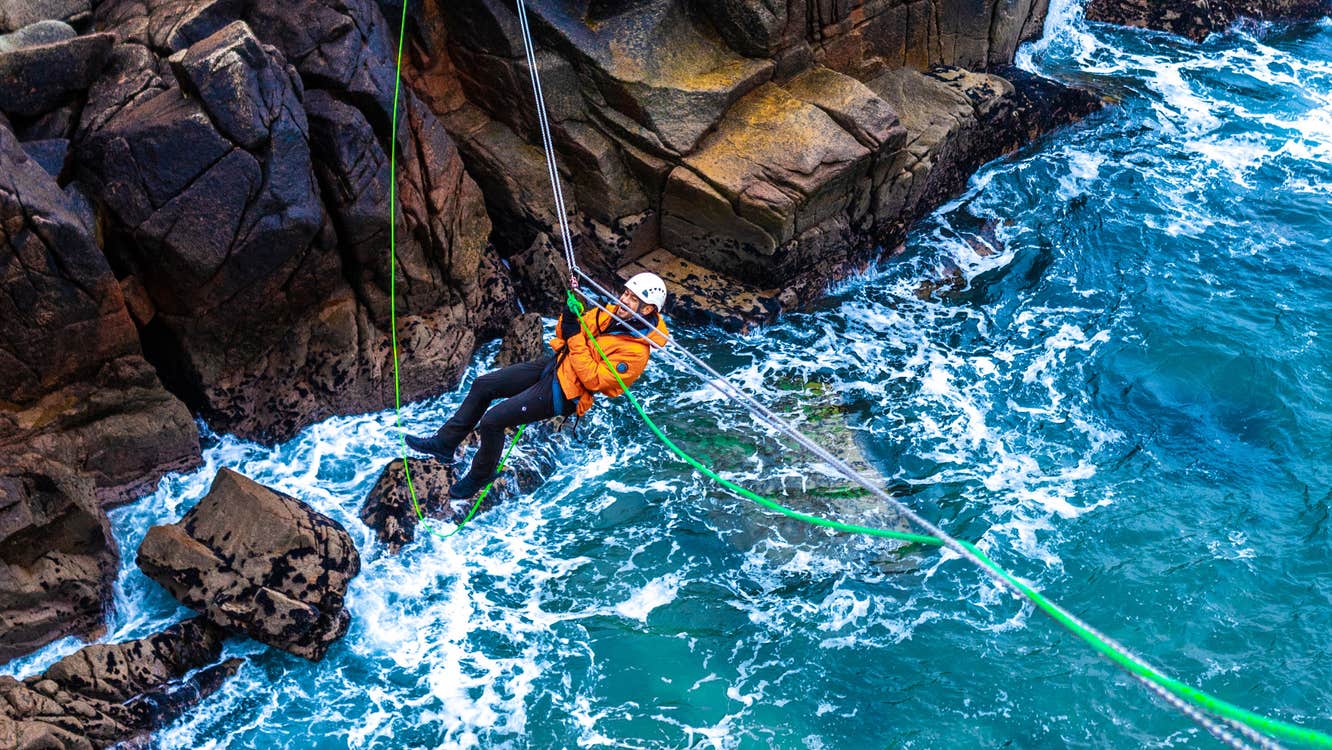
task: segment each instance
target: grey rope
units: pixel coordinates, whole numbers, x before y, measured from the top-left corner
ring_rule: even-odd
[[[950,535],[930,522],[807,437],[788,421],[773,412],[692,353],[667,333],[665,345],[659,344],[638,331],[631,329],[631,334],[710,385],[724,396],[825,462],[847,479],[859,485],[888,504],[919,527],[939,539],[953,551],[974,564],[999,584],[1025,603],[1025,595],[1011,582],[985,564]],[[1214,736],[1233,747],[1242,748],[1245,744],[1198,709],[1164,688],[1138,676],[1133,675],[1153,692]],[[1053,607],[1078,625],[1121,651],[1127,657],[1141,666],[1160,672],[1134,653],[1057,604],[1052,602]],[[583,270],[575,268],[575,272],[591,287],[608,300],[616,297]],[[637,312],[624,308],[637,319],[655,330],[655,324]],[[604,313],[614,315],[609,309],[589,296],[589,302]],[[1261,737],[1267,744],[1273,741]]]
[[[555,202],[555,213],[566,263],[570,273],[570,279],[576,287],[574,274],[578,269],[572,245],[563,191],[559,175],[550,127],[539,74],[524,0],[516,0],[519,22],[532,86],[539,129],[542,139],[546,159],[547,169]]]
[[[917,526],[940,540],[956,554],[970,561],[1012,594],[1025,602],[1024,594],[1011,582],[985,564],[950,535],[928,521],[813,441],[788,422],[734,384],[667,334],[667,344],[674,344],[681,356],[648,338],[645,332],[630,331],[634,335],[707,382],[720,393],[830,466],[845,477],[887,503]],[[613,295],[578,267],[573,249],[549,122],[524,0],[515,0],[532,87],[536,112],[555,204],[556,218],[566,264],[570,272],[570,285],[576,287],[579,276],[608,299],[615,299]],[[1218,739],[1235,748],[1246,747],[1237,737],[1168,690],[1139,676],[1134,676],[1149,689]],[[1056,608],[1073,622],[1120,649],[1130,659],[1144,667],[1146,662],[1056,604]],[[1273,742],[1234,722],[1226,722],[1266,747],[1277,746]],[[654,330],[656,325],[635,311],[629,311],[638,319],[649,326],[648,331]],[[609,310],[593,300],[597,308],[610,314]]]

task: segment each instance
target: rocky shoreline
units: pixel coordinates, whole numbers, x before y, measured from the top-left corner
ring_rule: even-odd
[[[516,351],[540,346],[540,321],[519,311],[555,312],[564,276],[517,20],[511,3],[491,0],[410,3],[396,143],[393,139],[395,60],[401,0],[0,0],[0,445],[0,662],[31,652],[60,637],[102,638],[119,554],[103,510],[149,493],[164,474],[200,466],[199,426],[272,445],[329,416],[379,410],[393,402],[390,317],[396,313],[404,400],[422,399],[454,388],[478,345],[503,334]],[[533,0],[529,10],[580,262],[607,283],[645,269],[665,277],[674,295],[673,319],[743,330],[815,301],[828,284],[896,252],[911,224],[960,191],[979,166],[1100,108],[1098,96],[1011,67],[1017,46],[1041,35],[1048,0],[852,0],[640,0],[624,3]],[[27,681],[0,678],[0,747],[101,747],[142,736],[218,686],[237,665],[218,662],[223,637],[236,632],[317,660],[348,627],[342,597],[360,559],[346,532],[302,503],[223,470],[208,497],[175,525],[155,528],[138,552],[140,567],[201,617],[139,642],[90,646]],[[1167,30],[1197,40],[1246,16],[1275,21],[1326,15],[1331,0],[1089,0],[1088,19]],[[361,514],[391,549],[413,540],[415,522],[392,463]],[[455,515],[440,498],[448,470],[412,464],[431,515]],[[396,235],[396,311],[390,311],[389,233]],[[517,490],[540,478],[539,462],[516,473]]]

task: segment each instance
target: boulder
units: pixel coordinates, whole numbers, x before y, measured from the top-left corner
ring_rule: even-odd
[[[31,25],[50,20],[73,23],[77,23],[87,18],[90,12],[90,0],[0,0],[0,33],[7,33],[22,29]]]
[[[386,466],[364,501],[359,515],[362,521],[376,532],[377,538],[393,553],[415,540],[419,515],[451,524],[461,523],[471,509],[473,501],[453,501],[448,496],[448,489],[466,472],[467,462],[448,463],[412,458],[394,460]],[[550,444],[552,429],[547,423],[527,426],[522,439],[522,450],[514,450],[501,476],[482,500],[476,512],[481,514],[500,502],[538,486],[553,465]],[[544,357],[550,351],[543,337],[544,328],[541,316],[536,313],[526,313],[512,318],[494,363],[495,368]],[[469,437],[467,445],[475,443],[475,435]],[[408,472],[411,478],[410,487],[407,480]]]
[[[0,664],[69,634],[86,639],[98,638],[105,632],[104,617],[111,604],[111,590],[119,558],[107,518],[95,498],[93,479],[33,455],[0,455]]]
[[[21,681],[0,675],[0,746],[7,748],[59,748],[67,750],[88,750],[144,740],[147,733],[170,722],[217,689],[241,664],[236,658],[208,667],[220,657],[224,632],[199,618],[180,623],[152,636],[122,643],[90,645],[56,662],[44,672]]]
[[[113,34],[99,33],[19,48],[0,54],[0,108],[10,115],[36,116],[56,107],[66,100],[86,90],[100,72],[115,39]]]
[[[1332,13],[1332,1],[1326,0],[1089,0],[1085,9],[1085,17],[1090,20],[1165,31],[1189,38],[1195,41],[1202,41],[1211,33],[1224,30],[1239,18],[1244,17],[1268,21],[1289,21],[1312,20]]]
[[[348,583],[360,570],[360,557],[343,526],[320,514],[301,501],[269,489],[229,469],[220,469],[207,495],[176,524],[155,526],[148,531],[136,556],[139,567],[184,604],[199,611],[213,623],[314,661],[322,659],[331,643],[345,634],[351,618],[343,606]]]
[[[144,359],[138,336],[126,308],[120,287],[96,241],[77,187],[63,192],[50,174],[27,154],[6,129],[0,128],[0,286],[0,395],[0,452],[36,452],[93,478],[100,501],[123,502],[152,487],[163,473],[195,466],[199,460],[198,430],[184,405],[165,391],[154,369]]]
[[[24,27],[12,33],[6,34],[0,34],[0,54],[24,48],[64,42],[77,36],[77,32],[69,25],[61,21],[51,20],[45,20]]]
[[[375,485],[367,495],[359,514],[366,526],[374,530],[378,539],[392,554],[416,540],[419,512],[430,523],[440,521],[450,527],[431,526],[435,533],[445,533],[468,517],[477,498],[464,501],[449,499],[448,490],[467,470],[467,461],[446,464],[433,460],[408,458],[405,470],[403,459],[399,458],[386,465]],[[528,426],[502,473],[476,508],[473,518],[540,485],[555,463],[550,442],[553,430],[547,423]],[[409,471],[412,480],[409,488],[406,475]]]
[[[450,524],[458,524],[465,516],[471,505],[452,501],[447,494],[453,483],[465,473],[466,465],[445,464],[432,460],[408,458],[404,467],[404,459],[396,459],[386,466],[363,503],[359,516],[366,526],[374,530],[379,541],[393,554],[415,540],[418,514]],[[497,503],[500,493],[493,489],[482,502],[487,509]],[[409,471],[411,478],[410,487],[406,476]]]

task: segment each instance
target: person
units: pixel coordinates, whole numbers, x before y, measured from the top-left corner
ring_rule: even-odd
[[[660,346],[666,343],[667,331],[660,312],[667,295],[664,282],[654,274],[644,272],[629,278],[617,304],[608,306],[609,315],[594,306],[579,318],[567,310],[560,316],[555,337],[550,342],[553,352],[540,360],[515,364],[477,377],[457,412],[430,438],[406,436],[408,447],[449,463],[458,447],[474,429],[480,436],[480,445],[466,474],[448,492],[453,499],[468,499],[494,479],[504,444],[504,429],[574,413],[581,417],[592,407],[595,393],[615,398],[624,391],[586,334],[584,323],[593,334],[625,385],[632,385],[648,365],[651,345],[639,338],[644,335]],[[650,327],[632,313],[652,322]],[[491,407],[497,397],[505,400]]]

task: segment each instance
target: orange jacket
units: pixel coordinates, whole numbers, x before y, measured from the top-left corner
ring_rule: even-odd
[[[556,353],[566,352],[557,369],[556,374],[565,398],[578,398],[577,414],[581,416],[591,408],[596,392],[613,398],[622,394],[619,383],[588,338],[584,329],[566,339],[560,337],[557,324],[557,334],[549,343]],[[593,332],[602,349],[626,385],[632,385],[646,368],[651,348],[649,344],[629,334],[602,334],[616,319],[593,307],[582,315],[584,325]],[[658,345],[665,345],[667,332],[664,321],[659,315],[657,327],[648,337]],[[612,305],[607,308],[614,313],[616,306]],[[633,320],[637,325],[642,326],[641,321]]]

